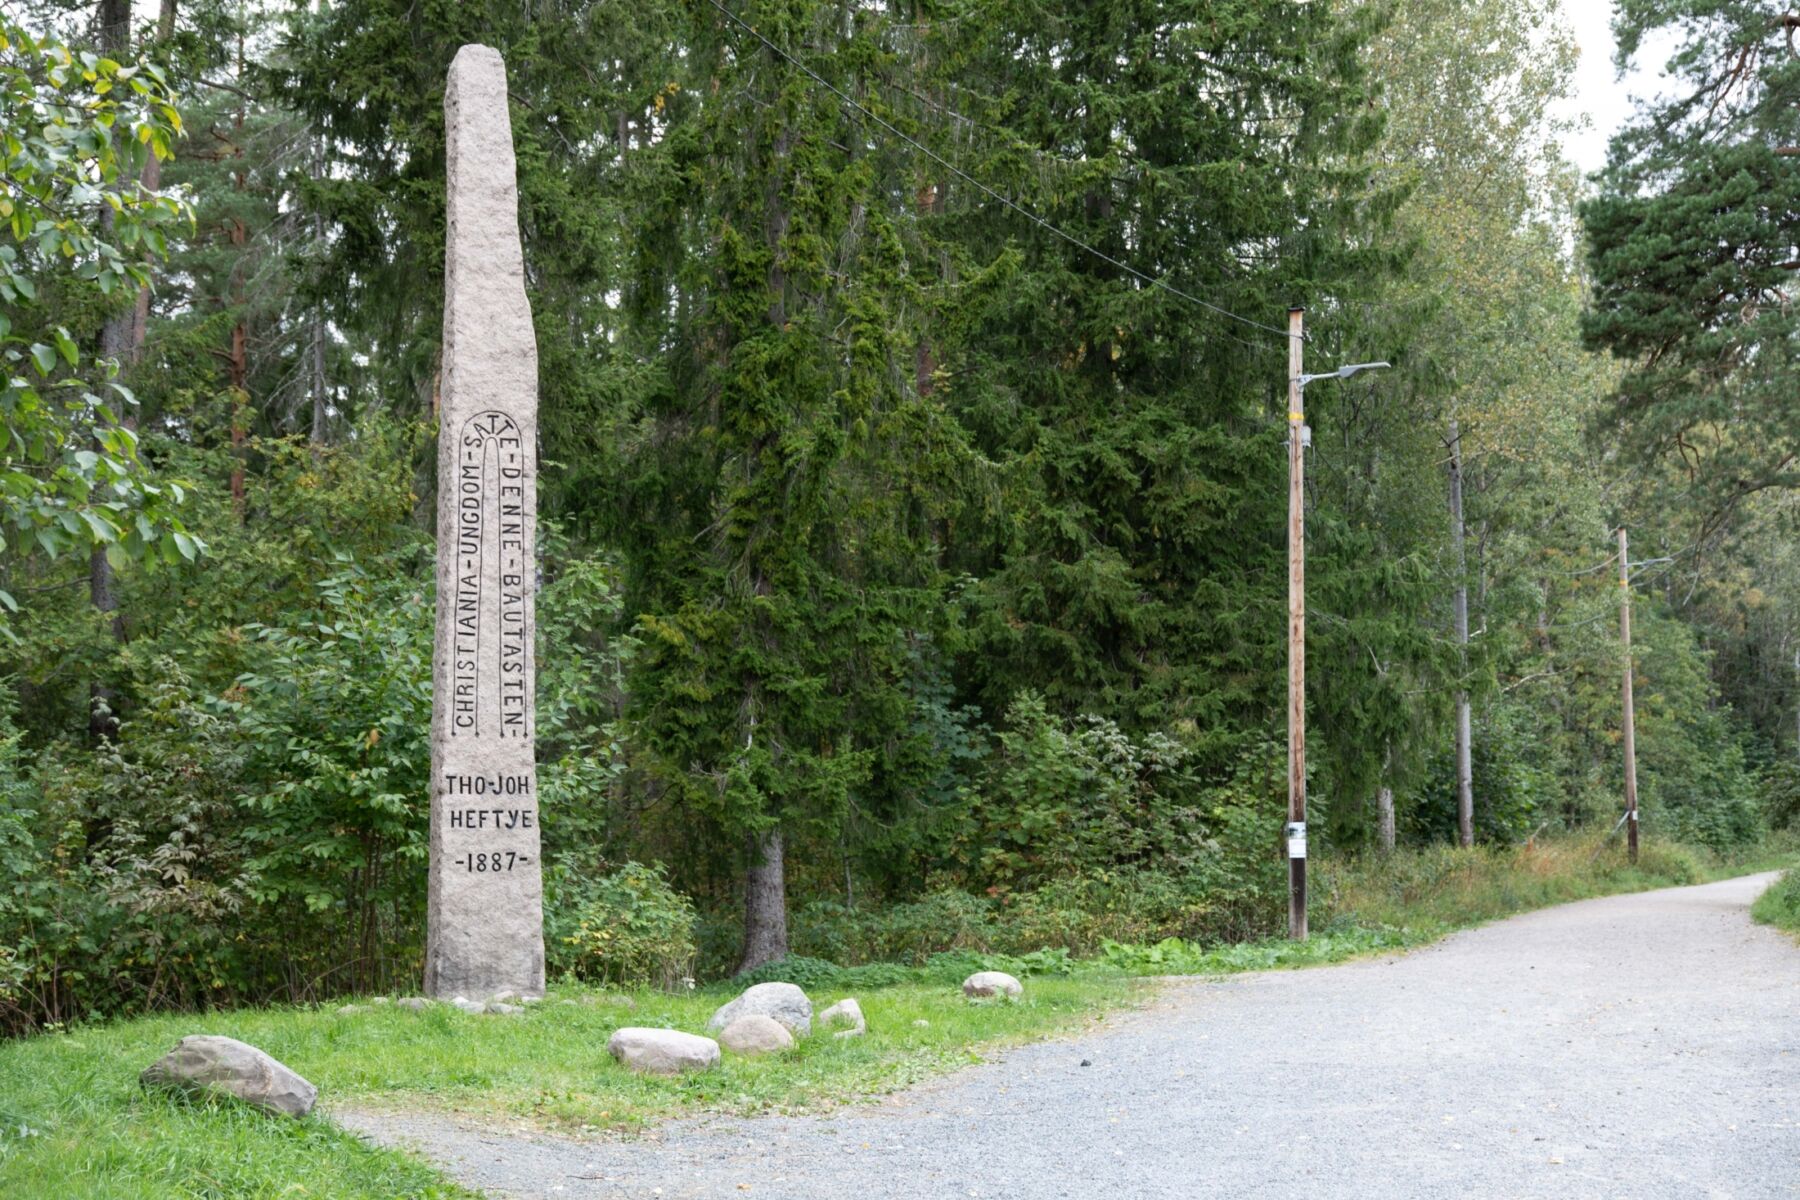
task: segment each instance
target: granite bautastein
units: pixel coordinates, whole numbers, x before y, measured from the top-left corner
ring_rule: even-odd
[[[541,865],[534,755],[535,482],[537,451],[537,353],[525,286],[518,220],[518,200],[504,61],[488,46],[464,45],[451,64],[445,98],[447,153],[446,275],[439,424],[437,590],[430,828],[429,902],[424,991],[431,997],[541,996],[544,984]]]

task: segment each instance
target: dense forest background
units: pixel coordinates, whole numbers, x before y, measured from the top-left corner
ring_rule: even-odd
[[[0,1023],[13,1028],[95,1012],[323,995],[416,976],[425,884],[436,395],[443,278],[443,74],[461,43],[496,45],[509,62],[526,268],[541,355],[540,769],[553,967],[723,974],[793,952],[847,961],[915,957],[950,946],[1091,950],[1104,938],[1242,938],[1275,930],[1283,914],[1286,308],[1307,307],[1308,369],[1389,358],[1396,369],[1308,389],[1313,840],[1331,856],[1458,839],[1458,698],[1470,705],[1474,839],[1490,843],[1613,825],[1621,814],[1617,526],[1629,527],[1644,838],[1742,846],[1799,809],[1800,553],[1795,550],[1796,85],[1781,6],[1738,0],[1625,0],[1621,50],[1660,30],[1679,36],[1669,95],[1617,136],[1607,171],[1586,181],[1562,158],[1552,104],[1568,90],[1574,52],[1551,0],[1130,0],[1059,6],[1024,0],[644,0],[31,3],[0,19],[0,336],[8,374],[0,412]],[[746,880],[787,903],[742,922]]]

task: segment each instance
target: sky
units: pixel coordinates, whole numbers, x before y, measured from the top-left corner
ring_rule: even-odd
[[[1564,16],[1573,30],[1581,51],[1574,82],[1574,94],[1558,108],[1558,116],[1588,116],[1589,126],[1566,137],[1564,150],[1585,174],[1603,167],[1610,135],[1633,113],[1632,95],[1654,95],[1667,44],[1653,43],[1638,54],[1638,68],[1621,80],[1616,79],[1612,61],[1614,44],[1610,28],[1614,9],[1613,0],[1560,0]],[[1642,70],[1643,63],[1651,64],[1651,71]]]

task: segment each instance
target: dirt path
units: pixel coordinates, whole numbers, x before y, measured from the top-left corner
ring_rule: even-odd
[[[710,1119],[669,1123],[647,1141],[582,1141],[486,1133],[437,1118],[343,1113],[339,1120],[381,1141],[420,1150],[464,1182],[496,1196],[541,1198],[758,1197],[884,1200],[919,1197],[1050,1198],[1233,1197],[1800,1197],[1800,946],[1748,919],[1746,907],[1772,874],[1715,884],[1570,904],[1468,931],[1411,954],[1330,968],[1175,982],[1156,1005],[1081,1040],[1035,1044],[879,1105],[816,1118]]]

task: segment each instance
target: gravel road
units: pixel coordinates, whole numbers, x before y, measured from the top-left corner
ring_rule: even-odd
[[[1406,955],[1317,969],[1171,982],[1154,1003],[1078,1040],[1036,1044],[877,1104],[819,1117],[690,1120],[667,1124],[643,1141],[582,1141],[481,1130],[439,1118],[336,1112],[338,1121],[380,1141],[414,1148],[489,1195],[533,1199],[755,1197],[897,1200],[928,1197],[1049,1198],[1775,1197],[1800,1197],[1800,946],[1748,919],[1746,907],[1773,874],[1708,885],[1570,904],[1468,931]]]

